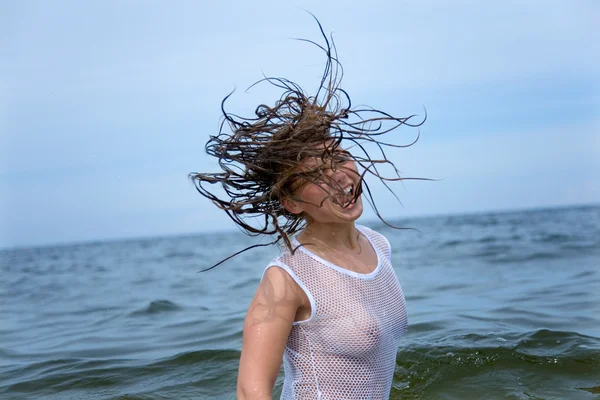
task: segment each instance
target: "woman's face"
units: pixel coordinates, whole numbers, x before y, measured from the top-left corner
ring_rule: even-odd
[[[294,214],[304,213],[310,221],[322,223],[337,223],[354,221],[360,217],[363,211],[363,207],[360,193],[362,193],[361,178],[354,161],[349,157],[349,153],[341,149],[336,149],[332,157],[314,157],[306,159],[299,168],[307,178],[300,178],[299,188],[294,191],[292,198],[284,200],[284,207]]]

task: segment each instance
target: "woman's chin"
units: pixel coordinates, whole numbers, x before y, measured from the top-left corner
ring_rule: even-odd
[[[358,219],[362,215],[363,209],[362,201],[359,197],[355,202],[351,203],[344,207],[333,203],[333,212],[337,218],[347,221],[354,221]]]

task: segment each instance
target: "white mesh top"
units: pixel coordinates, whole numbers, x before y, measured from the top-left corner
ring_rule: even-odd
[[[306,293],[311,305],[311,314],[308,320],[295,322],[288,337],[283,359],[285,377],[281,399],[318,399],[327,400],[358,399],[387,400],[390,393],[399,341],[407,328],[407,319],[404,295],[391,264],[391,251],[389,243],[384,236],[366,227],[356,226],[370,241],[378,256],[378,264],[373,272],[366,274],[356,273],[327,262],[304,247],[299,247],[294,255],[286,251],[272,261],[267,268],[276,266],[285,270]],[[294,240],[294,246],[300,245]]]

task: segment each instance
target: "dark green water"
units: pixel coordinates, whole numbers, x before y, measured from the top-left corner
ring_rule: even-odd
[[[269,247],[249,252],[210,272],[199,274],[195,272],[254,241],[236,234],[151,239],[55,247],[5,250],[0,255],[0,399],[234,399],[243,316],[264,268],[277,250]],[[400,346],[391,399],[600,399],[600,207],[570,208],[405,220],[400,223],[422,231],[395,231],[364,222],[387,236],[393,247],[393,261],[408,302],[409,330]]]

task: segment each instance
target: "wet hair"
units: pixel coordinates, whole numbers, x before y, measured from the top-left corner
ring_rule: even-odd
[[[205,147],[206,153],[216,158],[222,172],[189,174],[198,192],[226,213],[243,232],[252,236],[266,235],[272,238],[272,242],[250,246],[233,254],[207,270],[251,248],[276,244],[283,245],[293,252],[290,238],[306,226],[306,217],[301,214],[292,214],[283,207],[281,199],[288,198],[299,201],[294,195],[299,186],[308,182],[327,185],[332,189],[329,193],[340,193],[341,189],[324,171],[335,170],[351,159],[361,167],[360,183],[353,193],[354,200],[364,192],[379,219],[392,228],[403,229],[389,223],[380,215],[369,188],[364,179],[366,175],[373,175],[398,199],[387,182],[421,178],[402,177],[394,164],[385,154],[386,147],[409,147],[419,139],[419,132],[412,142],[403,145],[381,141],[382,136],[402,126],[418,127],[425,122],[426,116],[419,122],[412,122],[415,115],[399,118],[382,111],[365,106],[353,108],[349,94],[340,87],[343,71],[332,36],[326,35],[319,21],[315,18],[324,41],[323,45],[310,40],[298,39],[316,46],[326,54],[326,63],[316,94],[308,95],[300,86],[284,78],[265,77],[254,84],[270,84],[282,90],[281,98],[272,106],[262,104],[257,107],[253,116],[245,118],[225,111],[225,104],[232,92],[220,103],[223,116],[218,135],[210,137]],[[314,169],[301,168],[309,158],[322,160]],[[380,171],[385,164],[394,171],[393,176],[384,176]],[[371,155],[372,148],[378,153],[376,158]],[[352,153],[343,149],[352,148]]]

